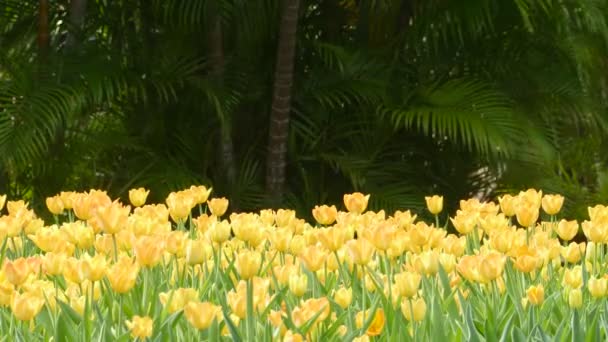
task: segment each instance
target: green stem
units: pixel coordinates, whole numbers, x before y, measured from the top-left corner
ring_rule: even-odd
[[[248,339],[246,340],[252,341],[256,340],[255,331],[255,318],[253,314],[254,313],[253,300],[254,295],[253,280],[248,278],[247,283],[247,314],[246,323],[247,335]]]
[[[117,331],[117,337],[121,336],[122,327],[122,323],[123,303],[123,299],[124,295],[122,294],[118,294],[119,298],[119,308],[118,312]]]
[[[418,340],[416,339],[417,327],[416,322],[414,318],[414,314],[412,301],[411,297],[408,301],[410,310],[410,320],[412,325],[413,335],[413,341],[414,341]]]
[[[112,234],[113,247],[114,251],[114,261],[115,263],[118,259],[118,249],[117,242],[115,234]]]

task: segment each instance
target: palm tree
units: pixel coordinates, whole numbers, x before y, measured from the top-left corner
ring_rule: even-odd
[[[291,108],[291,102],[296,46],[296,37],[298,25],[298,17],[300,0],[284,0],[277,51],[273,96],[271,108],[267,162],[266,169],[266,189],[271,201],[275,206],[282,202],[286,179],[285,175],[287,146],[289,131],[289,124]]]

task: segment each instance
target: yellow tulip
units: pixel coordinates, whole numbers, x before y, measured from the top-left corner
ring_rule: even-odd
[[[351,240],[346,243],[348,254],[351,262],[357,265],[364,266],[370,263],[375,251],[374,245],[364,238],[360,238],[356,240]]]
[[[479,272],[482,278],[485,282],[489,282],[497,279],[502,276],[504,270],[505,260],[504,256],[498,253],[491,253],[484,256],[481,260],[479,267]]]
[[[439,253],[436,251],[425,251],[421,253],[414,255],[413,260],[413,264],[417,271],[426,275],[433,275],[437,273],[439,268]]]
[[[370,195],[364,195],[360,192],[356,192],[351,194],[345,194],[343,197],[343,201],[348,211],[352,213],[360,214],[364,212],[367,208]]]
[[[130,206],[122,206],[119,202],[114,202],[109,205],[98,208],[96,212],[97,217],[100,222],[102,231],[107,234],[115,234],[127,227],[127,221],[130,210]]]
[[[560,195],[545,195],[542,199],[542,207],[545,212],[550,215],[555,215],[560,211],[564,201],[564,197]]]
[[[273,248],[279,252],[285,252],[289,249],[291,240],[293,236],[293,232],[288,228],[278,228],[270,233],[269,239]]]
[[[222,222],[217,222],[211,225],[209,229],[209,234],[210,238],[213,242],[220,243],[220,244],[230,239],[231,233],[231,228],[230,224],[226,221],[220,221]]]
[[[578,309],[582,307],[583,303],[583,297],[581,289],[576,288],[578,289],[573,289],[569,291],[568,299],[568,303],[571,308]]]
[[[159,298],[162,305],[166,307],[167,312],[172,313],[179,311],[184,309],[185,305],[193,301],[198,301],[198,293],[195,289],[191,288],[179,288],[177,289],[173,289],[167,292],[163,292],[159,294]]]
[[[190,302],[184,306],[184,315],[189,323],[194,327],[199,330],[204,330],[210,327],[214,320],[216,320],[221,312],[221,307],[213,304],[209,302]]]
[[[228,304],[230,308],[235,315],[241,319],[245,319],[247,312],[247,297],[246,293],[240,293],[231,291],[227,293],[227,298]]]
[[[133,316],[131,320],[127,320],[125,323],[129,329],[132,337],[137,339],[143,340],[152,336],[153,330],[153,321],[151,317]]]
[[[409,272],[407,271],[402,273],[397,274],[394,276],[395,280],[395,285],[399,295],[406,298],[410,298],[414,296],[418,293],[419,288],[422,277],[419,273],[415,272]]]
[[[11,309],[13,313],[16,318],[22,321],[29,321],[36,317],[41,310],[44,305],[45,301],[44,299],[34,294],[29,292],[23,293],[15,293],[11,300]]]
[[[366,332],[366,335],[371,337],[380,335],[381,334],[385,324],[385,315],[383,309],[377,309],[371,322]],[[371,317],[371,310],[361,311],[361,312],[357,313],[356,318],[356,326],[359,328],[363,327],[364,323]]]
[[[12,261],[11,260],[7,260],[4,265],[3,271],[6,278],[9,282],[16,286],[19,286],[25,282],[32,271],[28,259],[23,258],[19,258]]]
[[[214,198],[210,200],[209,199],[207,203],[210,211],[213,215],[217,217],[221,217],[227,210],[229,203],[228,199],[221,197],[223,198]]]
[[[540,261],[536,256],[528,254],[522,254],[517,256],[515,260],[514,267],[518,270],[524,273],[529,273],[537,269],[540,265]]]
[[[562,218],[557,225],[555,230],[560,238],[565,241],[569,241],[573,239],[578,232],[579,228],[578,222],[575,220],[571,221],[567,221]]]
[[[190,214],[192,209],[196,204],[194,201],[193,197],[188,194],[181,192],[171,192],[166,199],[166,203],[168,208],[169,214],[175,222],[183,222]]]
[[[87,252],[81,258],[78,264],[80,271],[84,274],[84,278],[94,282],[101,280],[106,274],[108,266],[108,262],[104,254],[95,254],[92,258]]]
[[[140,236],[135,242],[133,247],[135,256],[137,261],[141,266],[148,267],[153,267],[160,263],[162,259],[165,248],[164,241],[162,238],[155,236]]]
[[[588,289],[592,297],[597,298],[601,298],[605,297],[608,293],[608,279],[604,277],[600,278],[591,277],[588,282]]]
[[[297,333],[295,333],[291,330],[287,330],[284,337],[283,338],[283,342],[301,342],[305,341],[305,340],[301,334]]]
[[[312,272],[315,272],[319,270],[324,266],[327,259],[328,253],[324,249],[319,246],[308,246],[303,249],[299,254],[299,258],[302,262],[306,268]]]
[[[604,221],[598,221],[584,221],[582,224],[582,229],[585,235],[589,241],[596,243],[604,243],[608,242],[608,220]]]
[[[10,305],[15,291],[14,285],[12,283],[5,281],[0,281],[0,307],[5,307]]]
[[[304,295],[306,292],[308,288],[308,277],[304,274],[291,274],[289,277],[289,289],[296,297],[300,297]]]
[[[121,256],[119,260],[113,265],[110,268],[107,272],[107,277],[113,290],[120,294],[129,292],[135,285],[139,271],[139,266],[131,257]]]
[[[186,244],[186,255],[185,253],[186,262],[190,265],[202,264],[206,260],[208,259],[211,253],[211,247],[208,242],[203,240],[199,239],[197,240],[188,240]]]
[[[427,309],[426,304],[423,298],[419,298],[415,299],[404,299],[401,304],[401,310],[406,320],[418,322],[424,319]]]
[[[337,208],[333,205],[331,206],[324,205],[320,206],[315,206],[312,212],[313,216],[318,223],[322,225],[330,225],[335,222],[338,213]]]
[[[328,228],[319,229],[317,235],[318,240],[322,243],[324,247],[328,249],[330,252],[334,252],[338,250],[343,246],[346,239],[346,232],[343,227],[336,226]]]
[[[529,303],[536,306],[541,305],[544,301],[545,294],[544,292],[544,288],[542,284],[537,285],[529,287],[526,292],[527,296],[527,299]]]
[[[136,189],[131,189],[129,192],[129,199],[131,203],[134,207],[140,207],[144,205],[148,196],[150,191],[143,188],[138,188]]]
[[[470,212],[466,212],[459,209],[455,217],[450,219],[455,229],[462,235],[466,235],[472,232],[477,224],[478,219],[478,215]]]
[[[273,220],[277,227],[285,228],[289,226],[296,218],[296,213],[294,210],[278,209],[273,215]]]
[[[61,199],[62,198],[58,195],[55,196],[46,198],[46,204],[49,211],[54,215],[59,215],[63,213],[64,209],[64,204]]]
[[[436,215],[440,213],[443,209],[443,196],[434,195],[432,196],[426,196],[425,199],[427,207],[427,208],[431,214]]]
[[[261,266],[261,253],[254,251],[243,251],[238,254],[236,258],[236,267],[241,278],[242,279],[246,280],[250,279],[255,276],[258,272]]]
[[[579,262],[584,254],[586,249],[586,243],[582,241],[579,245],[575,242],[571,242],[569,245],[561,247],[561,256],[569,263],[573,264]]]
[[[352,288],[350,288],[340,287],[334,294],[334,300],[341,308],[345,309],[351,304],[352,300]]]
[[[533,204],[526,202],[520,201],[516,207],[516,214],[517,220],[522,227],[530,227],[534,226],[539,216],[539,209],[534,207]]]
[[[511,217],[515,215],[515,209],[516,197],[507,194],[501,197],[498,197],[498,199],[501,211],[508,217]]]
[[[202,204],[206,202],[209,196],[212,191],[212,188],[207,189],[205,186],[192,186],[187,190],[186,190],[190,195],[195,203],[196,204]]]

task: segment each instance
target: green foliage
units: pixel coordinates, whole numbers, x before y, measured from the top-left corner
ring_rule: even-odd
[[[448,208],[455,207],[455,199],[473,196],[487,197],[533,185],[566,194],[577,206],[566,204],[569,216],[583,217],[586,203],[605,201],[608,195],[603,150],[606,138],[606,45],[608,41],[607,8],[602,1],[467,0],[458,2],[401,0],[329,1],[304,0],[299,22],[293,104],[288,151],[288,193],[284,205],[297,208],[304,217],[314,202],[341,203],[341,194],[357,190],[372,193],[371,207],[388,209],[423,208],[422,195],[434,192],[445,194]],[[121,197],[133,186],[148,186],[157,201],[169,192],[194,183],[213,185],[217,195],[227,195],[239,211],[264,206],[263,177],[281,3],[277,0],[249,1],[231,0],[89,1],[82,28],[69,26],[69,0],[51,2],[50,15],[51,52],[41,60],[36,46],[38,2],[4,0],[0,10],[0,191],[39,199],[63,189],[104,188]],[[214,74],[211,36],[217,16],[221,23],[223,75]],[[221,138],[232,137],[237,179],[229,180],[222,166]],[[68,33],[78,37],[75,47],[65,46]]]

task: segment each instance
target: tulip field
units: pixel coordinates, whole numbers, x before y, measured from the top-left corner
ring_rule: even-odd
[[[96,189],[85,193],[63,192],[46,200],[46,207],[55,219],[45,223],[24,201],[0,198],[3,211],[0,221],[0,331],[3,340],[18,341],[336,341],[516,341],[607,340],[608,327],[608,282],[606,252],[608,240],[608,207],[599,205],[588,208],[589,219],[579,222],[559,217],[564,198],[532,189],[484,203],[474,199],[461,200],[459,210],[451,217],[444,213],[442,196],[426,197],[427,209],[435,219],[425,223],[409,210],[391,213],[366,211],[370,196],[357,193],[345,195],[342,207],[320,205],[311,210],[316,222],[305,222],[289,210],[263,210],[259,212],[226,214],[230,202],[224,198],[212,198],[210,188],[195,186],[169,195],[163,204],[146,204],[148,193],[145,189],[130,190],[128,206]],[[584,234],[585,242],[572,242],[578,234]]]

